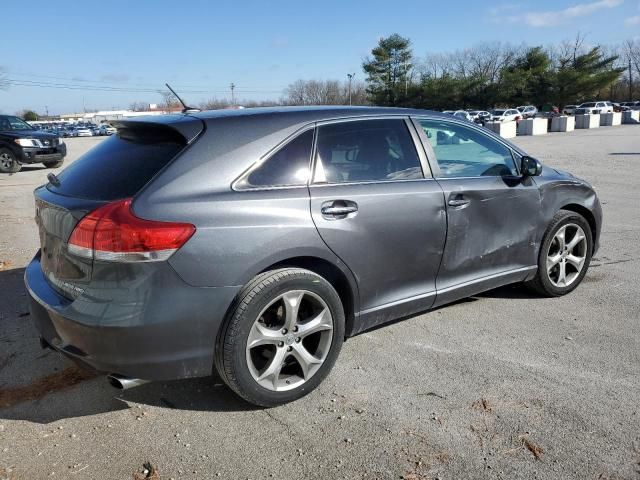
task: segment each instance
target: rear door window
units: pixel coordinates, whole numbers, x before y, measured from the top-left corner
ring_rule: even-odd
[[[182,136],[172,130],[164,129],[156,131],[152,129],[143,129],[129,130],[125,129],[103,141],[74,162],[58,175],[60,182],[58,187],[48,183],[47,188],[52,192],[67,196],[105,201],[110,201],[133,196],[145,185],[184,148],[186,142]]]
[[[372,119],[370,120],[349,121],[325,125],[318,128],[316,151],[316,169],[314,177],[314,183],[342,183],[420,179],[424,177],[417,151],[404,119]]]

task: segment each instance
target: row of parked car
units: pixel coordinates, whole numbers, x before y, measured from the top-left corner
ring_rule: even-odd
[[[538,109],[532,105],[525,105],[515,108],[507,108],[493,109],[488,111],[482,110],[446,110],[443,112],[469,121],[483,125],[490,121],[497,121],[501,122],[512,121],[518,121],[522,119],[531,118],[535,117],[538,113]]]
[[[62,125],[43,126],[43,127],[34,126],[39,130],[40,130],[56,134],[60,138],[76,137],[107,136],[116,133],[116,129],[108,124],[104,124],[98,125],[90,123],[88,124]]]
[[[496,121],[501,122],[514,121],[541,116],[548,117],[560,114],[559,110],[555,107],[549,112],[540,113],[536,107],[532,105],[525,105],[514,108],[503,108],[488,110],[446,110],[442,112],[482,125],[490,121]],[[566,115],[591,114],[596,114],[634,110],[640,110],[640,101],[616,103],[608,101],[595,101],[591,102],[586,102],[579,105],[566,105],[561,112]]]

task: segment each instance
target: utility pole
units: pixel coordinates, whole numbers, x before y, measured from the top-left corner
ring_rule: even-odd
[[[45,105],[45,109],[47,118],[48,120],[49,116],[48,106]]]
[[[348,94],[349,104],[351,107],[352,103],[352,81],[355,75],[355,73],[349,73],[347,74],[348,80]]]
[[[632,63],[630,53],[629,55],[628,65],[629,73],[629,94],[628,101],[633,101],[633,89],[632,68]]]
[[[233,82],[230,84],[231,94],[231,101],[232,105],[235,105],[235,98],[234,93],[235,85]]]

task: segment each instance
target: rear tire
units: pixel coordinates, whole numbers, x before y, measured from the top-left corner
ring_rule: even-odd
[[[62,166],[64,162],[64,160],[57,160],[59,161],[43,162],[43,165],[47,168],[58,168]]]
[[[257,276],[242,289],[235,302],[230,315],[221,329],[216,347],[216,368],[220,376],[231,389],[247,401],[257,406],[271,407],[297,400],[315,389],[329,373],[338,356],[344,339],[345,319],[341,300],[334,288],[322,277],[310,271],[298,268],[284,268],[266,272]]]
[[[540,250],[536,277],[524,284],[529,288],[542,296],[553,297],[564,295],[572,291],[581,283],[589,267],[593,249],[593,241],[591,227],[584,217],[572,211],[560,210],[553,218],[545,233]]]
[[[18,173],[21,169],[21,164],[17,160],[13,152],[6,148],[0,148],[0,172],[5,173]]]

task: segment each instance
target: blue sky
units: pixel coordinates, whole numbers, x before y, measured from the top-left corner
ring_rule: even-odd
[[[360,64],[380,37],[396,32],[411,39],[415,55],[461,49],[485,41],[499,41],[517,44],[546,45],[573,38],[578,31],[587,35],[587,42],[613,44],[640,37],[640,0],[555,0],[488,2],[474,0],[445,2],[410,0],[402,2],[373,0],[273,1],[120,0],[96,1],[31,0],[27,2],[6,2],[2,7],[3,42],[0,67],[15,84],[0,93],[0,112],[12,113],[23,108],[32,108],[39,112],[61,113],[91,109],[127,108],[133,101],[159,102],[162,97],[150,90],[161,88],[166,80],[179,91],[191,90],[183,96],[193,103],[212,97],[229,97],[229,83],[236,83],[237,97],[257,100],[279,98],[283,89],[297,78],[344,79],[349,72],[356,72],[356,79],[364,80]],[[49,84],[72,85],[79,89],[53,88]],[[15,82],[34,84],[41,86],[20,86]],[[119,89],[106,92],[95,88]]]

